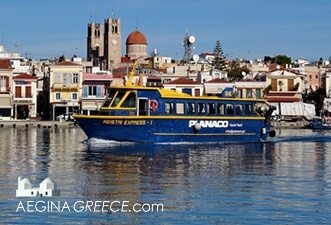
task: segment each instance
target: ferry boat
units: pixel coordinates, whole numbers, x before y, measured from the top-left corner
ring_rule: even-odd
[[[266,141],[268,136],[275,137],[275,131],[271,129],[270,117],[274,107],[264,108],[267,104],[264,100],[231,98],[226,98],[207,96],[196,97],[183,93],[156,87],[139,87],[131,85],[127,85],[122,87],[109,87],[107,91],[108,92],[105,100],[97,115],[83,115],[75,114],[73,116],[89,138],[93,138],[111,140],[121,142],[160,143],[179,142],[257,142]]]

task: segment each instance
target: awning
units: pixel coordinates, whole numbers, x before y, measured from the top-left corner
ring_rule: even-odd
[[[11,97],[9,96],[0,96],[0,108],[12,108],[12,106]]]

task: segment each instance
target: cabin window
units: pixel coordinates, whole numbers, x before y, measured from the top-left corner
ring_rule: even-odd
[[[249,104],[248,104],[246,105],[245,106],[245,114],[248,115],[256,115],[256,113],[253,109],[253,105]]]
[[[174,103],[170,102],[166,102],[168,103],[165,103],[165,112],[168,114],[172,114],[174,109]]]
[[[243,115],[243,112],[242,105],[236,105],[235,108],[235,114],[238,115]]]
[[[196,110],[195,109],[195,104],[193,103],[188,103],[187,106],[187,114],[195,114]]]
[[[224,104],[218,104],[217,107],[217,114],[222,115],[226,114],[224,112]]]
[[[207,107],[208,105],[208,111],[209,115],[211,115],[215,114],[216,110],[215,108],[215,104],[213,103],[208,103]]]
[[[111,107],[116,107],[124,96],[126,92],[124,91],[119,91],[116,96],[113,102],[112,103]]]
[[[234,113],[233,105],[231,104],[226,104],[226,114],[229,115],[233,115]]]
[[[184,114],[184,103],[176,103],[176,113],[179,114]]]
[[[109,107],[116,93],[116,91],[114,90],[109,90],[107,94],[107,97],[102,106],[103,107]]]
[[[115,97],[116,91],[114,90],[109,90],[107,94],[107,98],[113,99],[114,95]]]
[[[198,103],[198,113],[201,114],[205,114],[206,112],[206,107],[204,103]]]
[[[107,98],[104,102],[102,107],[109,107],[110,103],[111,103],[112,99]]]
[[[130,92],[129,94],[124,101],[121,106],[121,107],[130,108],[135,108],[136,106],[136,96],[135,92]]]

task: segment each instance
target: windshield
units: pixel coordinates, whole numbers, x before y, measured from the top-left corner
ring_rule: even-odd
[[[127,92],[123,91],[118,91],[118,93],[117,93],[115,98],[113,102],[112,103],[111,107],[116,107],[121,100],[125,94]]]
[[[108,90],[107,97],[104,102],[102,107],[109,107],[109,106],[113,99],[116,93],[116,91],[114,90]]]

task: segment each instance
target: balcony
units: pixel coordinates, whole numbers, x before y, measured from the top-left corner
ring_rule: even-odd
[[[53,84],[52,89],[52,91],[67,91],[78,92],[79,88],[79,84],[65,84],[61,83],[59,84]]]

